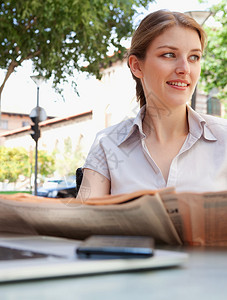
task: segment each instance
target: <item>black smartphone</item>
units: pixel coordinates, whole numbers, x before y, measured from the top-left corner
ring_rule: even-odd
[[[77,254],[81,258],[100,258],[98,259],[105,258],[140,258],[151,257],[154,253],[154,241],[152,237],[138,236],[115,236],[97,235],[93,235],[82,242],[76,250]]]

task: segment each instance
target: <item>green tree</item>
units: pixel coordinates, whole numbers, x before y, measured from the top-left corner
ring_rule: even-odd
[[[211,9],[214,18],[218,25],[214,27],[210,27],[204,26],[208,36],[208,42],[203,61],[202,68],[201,78],[202,82],[202,87],[205,92],[209,93],[213,88],[217,88],[220,91],[218,96],[224,103],[227,110],[227,4],[225,0],[214,6]]]
[[[79,62],[84,59],[88,64],[86,71],[97,76],[99,75],[99,63],[106,55],[107,51],[110,46],[114,46],[117,50],[122,50],[121,39],[131,35],[133,28],[133,18],[136,13],[137,7],[142,6],[146,7],[150,0],[63,0],[2,0],[0,6],[0,68],[7,70],[4,80],[0,87],[0,100],[2,91],[7,80],[14,70],[26,60],[32,60],[35,71],[49,79],[53,74],[54,82],[54,87],[57,88],[62,81],[66,80],[66,75],[72,75],[74,69],[81,70],[82,66]]]
[[[0,174],[0,181],[3,182],[7,180],[10,182],[17,182],[20,175],[22,175],[27,178],[29,178],[31,174],[31,163],[34,171],[35,157],[32,158],[30,153],[25,149],[21,147],[17,147],[11,148],[3,146],[0,146],[0,159],[1,163]],[[40,149],[39,154],[39,174],[45,176],[52,175],[55,170],[55,160],[53,156],[48,155],[46,151]]]
[[[30,174],[29,153],[23,148],[9,148],[2,146],[0,148],[0,159],[1,163],[0,174],[0,181],[2,182],[7,179],[10,182],[16,182],[18,179],[20,175],[25,175],[24,176],[29,178]]]
[[[82,166],[84,162],[84,157],[85,157],[81,149],[80,140],[80,138],[78,142],[76,148],[73,149],[72,145],[72,141],[70,137],[66,137],[64,141],[64,151],[63,155],[59,156],[56,162],[56,169],[61,176],[75,175],[76,171],[76,169]]]
[[[38,170],[39,174],[40,174],[45,177],[48,176],[53,175],[53,174],[55,170],[55,158],[53,155],[49,155],[46,150],[39,150],[38,153]],[[34,169],[35,159],[34,157],[33,163],[33,167]]]

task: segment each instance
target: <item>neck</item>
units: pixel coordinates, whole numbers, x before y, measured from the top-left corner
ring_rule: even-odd
[[[175,138],[185,136],[187,135],[189,130],[188,126],[187,113],[187,109],[185,104],[175,108],[167,109],[159,109],[149,104],[150,105],[146,105],[146,111],[145,116],[143,120],[143,130],[147,137],[151,136],[151,135],[159,141],[163,143]]]

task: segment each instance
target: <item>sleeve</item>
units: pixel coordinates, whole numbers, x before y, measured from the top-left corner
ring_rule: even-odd
[[[98,133],[92,145],[87,157],[84,166],[83,164],[83,169],[86,168],[93,170],[101,174],[110,180],[110,174],[108,165],[107,161],[107,157],[105,149],[103,146],[101,135],[102,134]]]

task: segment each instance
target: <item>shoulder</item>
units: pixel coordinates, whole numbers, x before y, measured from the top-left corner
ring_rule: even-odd
[[[130,131],[132,127],[134,122],[134,118],[130,118],[126,120],[124,120],[114,125],[108,127],[100,131],[96,134],[96,142],[100,143],[101,142],[108,140],[118,143],[126,137]]]
[[[225,144],[227,148],[227,120],[223,118],[213,116],[204,114],[201,114],[201,115],[205,122],[204,126],[210,131],[217,140],[223,144]]]
[[[201,114],[201,115],[206,122],[206,126],[215,134],[215,132],[221,132],[227,134],[227,119],[225,119],[220,117],[210,116],[212,115]]]
[[[226,119],[219,117],[214,116],[206,114],[204,114],[200,113],[200,114],[204,119],[207,123],[207,124],[214,125],[212,124],[216,125],[214,124],[225,126],[223,127],[227,127],[227,119]]]

